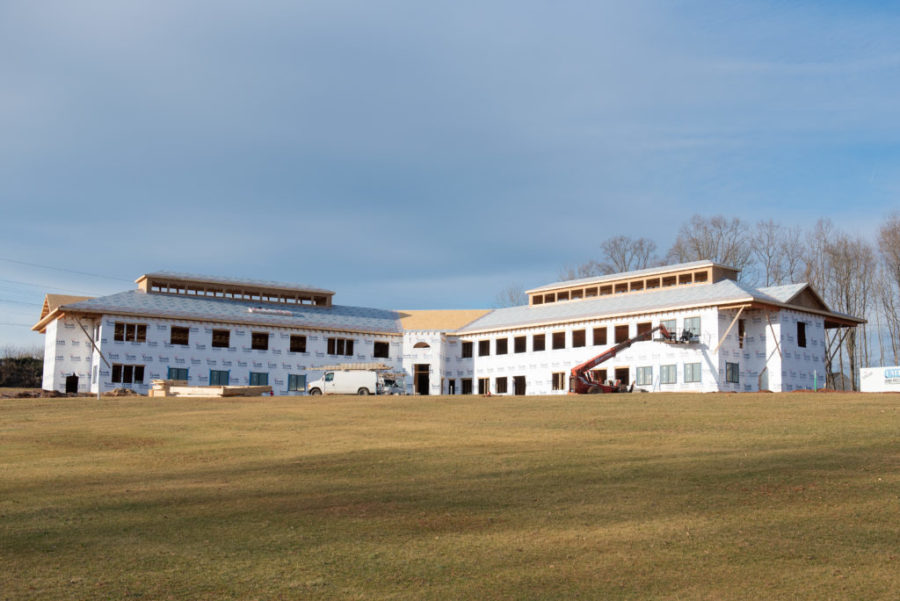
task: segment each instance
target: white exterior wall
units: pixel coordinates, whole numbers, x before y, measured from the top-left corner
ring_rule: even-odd
[[[660,391],[714,391],[719,389],[717,379],[718,363],[709,355],[717,342],[716,333],[717,309],[703,309],[632,316],[626,319],[601,319],[564,325],[512,329],[482,334],[461,335],[461,340],[473,342],[473,374],[475,391],[478,378],[490,378],[490,393],[496,394],[496,377],[508,377],[507,394],[513,394],[513,376],[526,376],[526,394],[568,394],[570,369],[615,345],[615,326],[629,325],[629,338],[637,335],[637,323],[650,322],[654,328],[663,320],[676,319],[676,332],[682,332],[685,318],[701,317],[700,344],[667,344],[651,341],[637,342],[596,368],[607,369],[609,379],[613,378],[615,368],[629,367],[631,381],[635,380],[637,367],[649,366],[653,368],[653,383],[639,388]],[[684,363],[701,363],[701,383],[684,383]],[[677,380],[675,384],[660,384],[660,365],[676,365]],[[607,344],[600,346],[592,344],[594,327],[607,327]],[[572,348],[572,331],[586,329],[586,347]],[[552,333],[560,331],[566,332],[566,348],[554,350],[552,346]],[[565,372],[565,385],[564,390],[552,391],[552,373]],[[514,337],[527,336],[527,353],[514,353]],[[509,338],[508,355],[495,355],[497,338]],[[533,347],[533,334],[545,334],[546,350],[534,352]],[[478,343],[482,340],[490,340],[491,356],[478,356]]]
[[[110,363],[145,365],[144,382],[135,384],[111,383],[111,369],[103,363],[100,372],[103,392],[124,386],[146,395],[153,379],[166,379],[169,367],[188,368],[188,381],[190,385],[209,385],[210,370],[228,371],[230,385],[248,385],[250,372],[268,373],[268,381],[276,395],[302,394],[288,391],[288,374],[306,375],[308,383],[320,377],[323,372],[315,366],[349,362],[383,362],[398,370],[401,365],[401,349],[398,336],[281,328],[269,326],[249,326],[220,323],[203,323],[173,320],[134,318],[107,314],[102,320],[99,347]],[[147,342],[123,342],[114,340],[114,326],[118,322],[147,324]],[[327,355],[327,341],[329,337],[354,339],[354,354],[350,356]],[[190,328],[189,345],[173,345],[169,343],[172,325]],[[225,329],[230,331],[230,348],[211,347],[212,329]],[[251,332],[269,332],[269,346],[267,350],[251,349]],[[306,353],[289,352],[291,334],[306,336]],[[390,342],[389,359],[373,358],[375,340]]]
[[[144,382],[130,385],[111,382],[111,370],[92,349],[89,340],[73,320],[64,318],[47,324],[43,388],[65,391],[65,377],[74,373],[79,376],[79,393],[96,392],[98,372],[102,392],[124,386],[146,395],[152,380],[168,378],[168,367],[187,368],[191,385],[209,385],[210,370],[228,370],[231,385],[248,385],[250,372],[265,372],[275,394],[301,394],[287,391],[289,374],[305,375],[309,383],[322,375],[317,366],[348,362],[382,362],[406,373],[407,393],[415,391],[415,364],[429,364],[429,395],[448,394],[452,380],[455,394],[462,394],[462,378],[471,378],[473,391],[477,394],[479,378],[489,378],[491,394],[496,394],[496,378],[507,378],[507,394],[514,394],[514,376],[525,376],[527,394],[567,394],[571,368],[615,345],[615,326],[628,324],[630,337],[636,336],[638,323],[650,322],[654,328],[663,320],[676,320],[675,333],[681,334],[686,318],[700,317],[701,329],[698,344],[668,344],[651,341],[637,342],[597,368],[606,370],[611,380],[617,367],[629,367],[629,383],[637,378],[637,367],[652,367],[652,383],[637,387],[651,391],[755,391],[763,372],[762,386],[774,391],[811,389],[815,371],[820,388],[824,383],[824,319],[803,312],[785,310],[768,314],[772,326],[761,311],[744,311],[745,335],[743,349],[738,340],[739,327],[735,324],[716,354],[712,352],[737,312],[710,308],[638,315],[623,319],[595,319],[574,324],[519,327],[488,333],[456,335],[439,331],[407,331],[401,336],[242,325],[106,315],[97,324],[81,319],[90,334],[98,324],[98,345],[110,363],[144,365]],[[114,340],[115,322],[147,324],[147,342],[120,342]],[[328,337],[354,339],[353,356],[327,355]],[[190,328],[189,346],[169,344],[172,325]],[[211,347],[212,329],[230,330],[230,349]],[[269,332],[268,350],[251,349],[251,332]],[[701,364],[701,383],[685,383],[685,364]],[[306,335],[306,353],[289,352],[291,334]],[[661,384],[661,366],[676,365],[676,383]],[[799,347],[796,340],[797,320],[807,323],[807,347]],[[726,382],[726,363],[739,363],[740,382]],[[374,341],[389,342],[390,358],[373,357]],[[593,345],[593,328],[607,327],[607,345]],[[572,348],[573,330],[585,330],[586,347]],[[565,331],[566,349],[553,350],[553,332]],[[552,373],[565,373],[563,389],[552,391]],[[546,351],[533,351],[533,335],[544,334]],[[462,341],[473,342],[473,358],[461,358]],[[496,340],[508,339],[508,354],[496,355]],[[514,338],[526,336],[526,353],[516,353]],[[490,356],[478,356],[480,340],[490,341]],[[429,347],[414,348],[421,341]],[[776,347],[777,339],[783,358]]]
[[[78,391],[85,394],[91,391],[91,368],[94,354],[92,345],[74,319],[63,317],[48,324],[45,333],[45,346],[42,388],[65,393],[66,377],[74,374],[78,376]],[[88,332],[92,331],[92,323],[83,321]]]
[[[824,319],[813,315],[789,310],[781,310],[778,315],[780,326],[780,342],[783,355],[781,369],[782,391],[803,390],[812,390],[815,379],[819,389],[825,386],[825,340]],[[799,347],[797,337],[797,322],[806,322],[806,347]]]

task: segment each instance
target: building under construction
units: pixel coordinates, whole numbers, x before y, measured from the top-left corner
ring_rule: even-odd
[[[528,305],[492,310],[391,310],[335,304],[333,291],[290,284],[162,272],[139,276],[136,289],[98,298],[47,295],[35,330],[45,334],[44,389],[93,393],[126,387],[145,394],[156,379],[185,381],[192,385],[270,385],[276,394],[301,394],[326,365],[375,361],[405,375],[408,394],[563,394],[573,388],[573,368],[602,353],[605,360],[589,366],[589,381],[650,391],[789,391],[822,387],[825,375],[825,329],[855,327],[865,320],[831,311],[808,283],[755,289],[737,281],[737,270],[707,260],[624,273],[559,282],[527,291]]]

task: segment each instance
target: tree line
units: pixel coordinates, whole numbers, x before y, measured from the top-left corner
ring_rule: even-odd
[[[6,347],[0,351],[0,387],[31,388],[40,388],[42,384],[43,360],[43,354],[41,348],[28,348]]]
[[[614,236],[600,243],[598,257],[562,270],[559,277],[563,280],[605,275],[676,263],[709,260],[740,269],[739,281],[754,287],[763,287],[808,282],[833,311],[868,319],[868,323],[855,328],[838,328],[826,331],[826,377],[837,388],[856,388],[859,368],[863,366],[900,364],[900,212],[885,218],[874,240],[847,232],[822,218],[811,227],[785,226],[770,219],[751,223],[736,217],[694,215],[679,228],[675,241],[663,254],[654,240],[643,237]],[[498,307],[527,302],[521,289],[511,285],[496,298]]]

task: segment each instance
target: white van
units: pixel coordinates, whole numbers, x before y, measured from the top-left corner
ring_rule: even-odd
[[[373,371],[359,370],[349,370],[345,371],[326,371],[321,378],[312,382],[307,386],[307,390],[310,395],[335,394],[356,394],[361,395],[378,394],[382,393],[382,386],[377,373]]]

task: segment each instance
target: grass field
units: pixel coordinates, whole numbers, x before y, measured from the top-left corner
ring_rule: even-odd
[[[129,398],[93,399],[4,399],[0,407],[0,599],[519,599],[816,599],[900,599],[900,395],[790,394],[631,395],[570,397],[362,397],[201,400]]]

